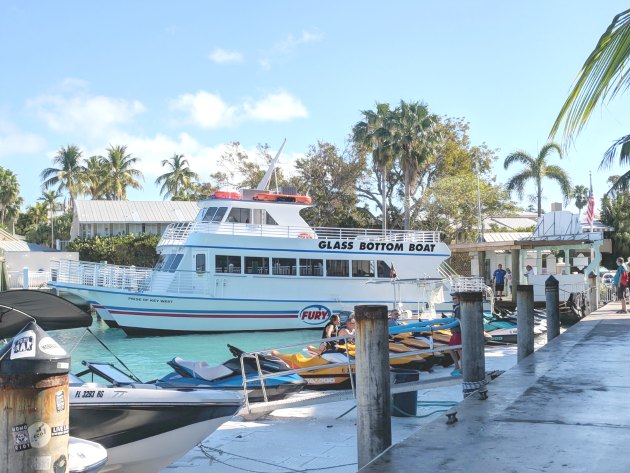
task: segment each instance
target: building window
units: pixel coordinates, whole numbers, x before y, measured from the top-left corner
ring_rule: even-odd
[[[269,274],[269,259],[264,257],[245,257],[245,270],[246,274]]]
[[[323,259],[300,259],[300,276],[323,276]]]
[[[370,260],[352,260],[352,277],[374,277],[374,262]]]
[[[215,273],[232,273],[241,274],[241,256],[215,255]]]
[[[349,264],[347,260],[326,260],[326,276],[345,277],[349,277]]]
[[[272,258],[272,275],[296,275],[296,259],[286,258]]]

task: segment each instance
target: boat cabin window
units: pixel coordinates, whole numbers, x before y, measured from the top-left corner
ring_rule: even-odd
[[[390,268],[390,265],[384,261],[378,259],[377,264],[377,277],[380,278],[390,278],[395,277],[395,271],[393,265]]]
[[[300,266],[300,270],[299,272],[300,276],[323,276],[323,259],[299,259]]]
[[[246,274],[269,274],[269,259],[265,257],[245,257],[245,270]]]
[[[163,254],[161,254],[158,259],[154,267],[154,270],[159,271],[160,271],[163,266],[166,256]]]
[[[239,256],[215,255],[215,273],[232,273],[241,274],[241,257]]]
[[[203,222],[221,222],[224,216],[227,211],[227,207],[208,207],[206,210],[204,215],[202,219]]]
[[[205,272],[206,270],[206,255],[204,254],[196,254],[195,257],[195,264],[196,272]]]
[[[247,224],[251,222],[250,214],[252,209],[242,208],[232,208],[227,218],[227,222],[232,223],[247,223]]]
[[[349,277],[349,262],[346,260],[326,260],[326,275],[328,276]]]
[[[261,225],[263,224],[268,225],[277,225],[277,222],[273,218],[266,210],[262,209],[253,209],[252,214],[253,212],[253,218],[252,223]]]
[[[374,277],[374,262],[370,260],[352,260],[352,277]]]
[[[272,275],[296,275],[296,259],[286,258],[272,258]]]
[[[173,259],[172,257],[171,264],[168,266],[165,265],[163,271],[174,272],[176,271],[180,263],[183,258],[183,254],[176,254]]]

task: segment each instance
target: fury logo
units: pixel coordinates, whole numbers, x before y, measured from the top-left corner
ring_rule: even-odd
[[[304,323],[310,325],[322,325],[328,322],[332,314],[331,310],[325,306],[319,305],[312,305],[306,307],[302,309],[298,315],[298,319]]]

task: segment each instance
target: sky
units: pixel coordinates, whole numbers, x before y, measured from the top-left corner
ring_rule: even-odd
[[[161,200],[155,179],[166,171],[160,161],[182,153],[204,181],[218,168],[218,159],[228,142],[237,141],[252,155],[258,143],[268,143],[273,153],[287,139],[280,163],[287,167],[320,140],[344,148],[353,125],[361,119],[361,110],[374,109],[375,102],[423,101],[438,115],[464,118],[469,122],[472,145],[487,144],[499,157],[494,167],[498,182],[504,182],[520,168],[503,169],[503,159],[512,151],[523,150],[535,156],[546,142],[551,127],[582,64],[614,16],[629,7],[627,1],[611,0],[446,1],[442,0],[345,1],[186,1],[32,2],[2,0],[0,10],[0,165],[17,173],[26,207],[42,195],[40,174],[62,146],[78,145],[86,157],[105,154],[108,145],[126,145],[144,174],[143,191],[128,190],[130,200]],[[551,161],[566,168],[574,184],[588,185],[591,171],[596,202],[608,188],[607,177],[627,171],[616,167],[598,170],[603,153],[616,139],[629,133],[630,93],[600,107],[561,161],[555,157]],[[544,209],[561,199],[559,187],[549,180],[544,185]]]

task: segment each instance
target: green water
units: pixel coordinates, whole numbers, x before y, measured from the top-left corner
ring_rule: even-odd
[[[320,337],[320,330],[299,330],[276,332],[233,333],[143,337],[128,337],[122,330],[109,328],[103,322],[95,320],[90,330],[119,358],[129,367],[133,374],[144,381],[161,377],[171,371],[166,362],[176,356],[189,360],[204,360],[211,364],[221,363],[232,356],[226,347],[228,343],[246,351],[254,351],[310,341]],[[115,357],[110,353],[85,329],[68,330],[48,332],[71,354],[72,372],[76,373],[82,369],[81,360],[116,362]]]

